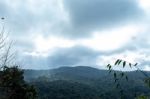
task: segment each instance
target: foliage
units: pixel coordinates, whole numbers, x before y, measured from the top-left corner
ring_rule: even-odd
[[[141,95],[142,96],[139,96],[135,99],[148,99],[148,97]]]
[[[19,69],[17,66],[11,67],[4,66],[2,70],[0,72],[0,91],[4,94],[0,97],[5,97],[2,99],[36,99],[37,95],[36,91],[33,85],[30,85],[28,84],[24,81],[23,70]]]
[[[120,93],[118,89],[114,83],[114,74],[110,73],[106,70],[101,70],[94,68],[83,66],[79,66],[77,67],[62,67],[57,69],[45,70],[26,70],[24,71],[25,73],[24,77],[26,78],[31,77],[30,75],[31,73],[33,79],[30,79],[30,83],[35,86],[38,90],[38,94],[40,99],[67,99],[71,97],[71,99],[75,96],[81,96],[75,99],[87,99],[87,94],[90,99],[96,99],[96,97],[100,97],[97,99],[120,99]],[[150,96],[150,89],[144,84],[143,80],[146,77],[139,72],[134,71],[130,72],[124,72],[128,77],[128,82],[124,76],[120,81],[120,84],[124,92],[123,95],[124,99],[134,99],[136,95],[137,96],[143,95],[146,96]],[[115,70],[117,77],[122,77],[121,76],[118,75],[122,72],[118,71],[116,71]],[[150,72],[146,72],[149,76],[150,76]],[[56,97],[54,98],[50,98],[51,97]],[[39,75],[39,77],[36,76]],[[49,98],[45,98],[48,97],[50,97]],[[61,96],[63,97],[58,97]]]
[[[149,75],[137,67],[138,63],[133,64],[124,60],[120,59],[117,59],[114,65],[117,66],[115,65],[120,66],[121,62],[122,63],[122,67],[125,68],[126,64],[127,66],[127,63],[130,68],[134,67],[144,75],[145,77],[143,81],[144,81],[144,83],[148,85],[149,88],[150,86],[150,79]],[[120,89],[120,93],[122,93],[121,96],[123,96],[123,92],[124,92],[121,85],[119,81],[120,80],[124,77],[126,78],[126,81],[128,81],[128,76],[123,72],[120,73],[121,77],[120,75],[120,78],[118,77],[115,71],[114,72],[114,79],[116,84],[117,82],[116,87],[116,88]],[[137,97],[135,94],[136,99],[147,99],[149,98],[143,95]],[[109,72],[113,71],[112,66],[113,65],[108,64],[107,67],[109,71]]]
[[[55,81],[48,82],[42,81],[34,82],[33,81],[34,87],[35,85],[38,90],[39,98],[42,99],[101,99],[99,93],[93,88],[87,85],[79,83],[79,82],[68,81],[62,80],[57,80]]]

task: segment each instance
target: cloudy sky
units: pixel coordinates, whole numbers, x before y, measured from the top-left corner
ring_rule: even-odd
[[[13,47],[14,47],[16,51],[17,61],[21,64],[23,68],[34,69],[39,69],[56,68],[62,66],[67,66],[88,65],[101,69],[105,69],[107,63],[113,63],[116,59],[120,58],[133,63],[138,62],[140,67],[145,70],[150,70],[149,63],[150,65],[150,9],[150,0],[12,0],[0,0],[0,16],[5,18],[5,20],[1,21],[1,26],[5,25],[5,30],[9,32],[9,37],[15,42]]]

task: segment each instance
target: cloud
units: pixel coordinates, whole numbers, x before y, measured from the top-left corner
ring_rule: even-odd
[[[76,45],[76,42],[72,41],[74,40],[65,39],[60,37],[56,37],[50,36],[45,37],[41,35],[37,35],[36,37],[35,35],[35,38],[33,42],[34,42],[35,51],[42,52],[49,52],[47,51],[52,50],[56,48],[67,48],[72,47]]]
[[[143,69],[145,71],[150,71],[150,66],[146,65]]]
[[[138,5],[137,1],[135,0],[97,0],[64,0],[64,6],[66,10],[67,11],[68,11],[71,24],[73,30],[69,31],[76,33],[72,36],[87,36],[87,33],[89,33],[92,31],[99,30],[103,28],[108,29],[108,28],[120,25],[120,24],[129,22],[134,21],[139,18],[142,17],[142,10]]]
[[[145,13],[149,15],[150,13],[149,8],[150,10],[150,1],[148,0],[139,0],[139,4],[142,9],[144,9],[144,11],[147,12]]]
[[[87,66],[95,66],[96,64],[97,59],[100,54],[100,52],[95,51],[89,48],[82,46],[74,46],[76,47],[66,48],[60,48],[55,50],[55,51],[49,53],[46,53],[46,56],[37,52],[25,52],[21,54],[19,54],[19,58],[18,63],[20,63],[22,67],[22,68],[35,69],[42,69],[55,68],[63,66],[80,66],[78,65]]]
[[[53,35],[66,37],[79,38],[86,37],[93,33],[92,32],[103,28],[107,28],[112,27],[116,25],[120,25],[120,23],[125,23],[132,20],[139,19],[140,15],[142,18],[142,12],[137,3],[136,0],[115,0],[111,1],[107,0],[75,0],[39,0],[38,2],[35,0],[29,0],[23,1],[15,0],[12,4],[11,0],[7,0],[3,1],[0,1],[2,16],[6,17],[6,21],[7,25],[13,33],[14,34],[19,35],[23,35],[30,34],[32,31],[32,34],[37,34],[41,33],[44,35]]]
[[[27,1],[14,0],[13,2],[10,0],[3,0],[5,1],[0,1],[0,12],[1,12],[0,16],[5,18],[5,19],[2,25],[4,25],[6,30],[9,31],[9,35],[12,40],[16,42],[15,43],[16,50],[29,51],[33,50],[35,45],[34,44],[33,39],[34,41],[38,34],[46,37],[52,35],[56,35],[60,28],[60,25],[66,20],[65,13],[62,8],[60,0],[38,0],[38,2],[35,0],[25,0]]]
[[[129,42],[130,43],[132,42],[132,38],[138,35],[139,35],[140,32],[143,32],[144,28],[143,30],[142,26],[138,26],[138,24],[134,25],[128,25],[121,27],[123,26],[116,28],[114,28],[110,30],[100,31],[95,32],[91,38],[85,39],[80,43],[86,46],[90,47],[96,50],[107,52],[110,51],[110,52],[116,50],[120,49],[126,46],[129,46]]]
[[[56,52],[48,57],[48,62],[49,66],[67,66],[82,65],[95,65],[96,60],[98,56],[100,53],[85,47],[80,46],[76,46],[71,48],[66,49],[64,48],[65,49],[60,49],[56,50]]]
[[[39,0],[38,2],[35,0],[25,0],[27,1],[14,0],[13,4],[11,0],[6,0],[4,1],[0,1],[0,8],[2,13],[1,14],[2,17],[5,17],[5,24],[7,24],[6,26],[10,28],[11,32],[12,30],[14,34],[19,35],[25,35],[31,32],[32,30],[32,34],[36,34],[40,32],[43,33],[43,31],[45,35],[47,34],[51,34],[53,30],[54,31],[57,31],[58,27],[56,30],[56,26],[58,26],[65,20],[65,15],[61,6],[61,2],[58,2],[61,0]],[[38,31],[38,32],[36,31],[37,29]]]
[[[19,0],[14,0],[12,3],[12,0],[0,0],[0,8],[1,16],[5,17],[4,24],[8,30],[10,30],[12,39],[16,41],[15,46],[19,54],[21,59],[25,60],[26,68],[45,68],[56,67],[62,65],[93,65],[97,64],[97,58],[100,57],[100,63],[104,62],[105,57],[117,57],[127,55],[131,60],[130,55],[134,58],[138,55],[139,59],[141,58],[139,53],[150,55],[149,50],[150,41],[149,40],[149,29],[144,32],[140,30],[147,25],[149,28],[149,15],[143,18],[144,12],[149,13],[149,4],[143,0],[37,0],[27,0],[23,1]],[[126,53],[128,50],[131,54]],[[131,53],[136,53],[134,55]]]
[[[17,65],[21,66],[21,68],[26,69],[49,69],[50,68],[47,63],[46,58],[46,57],[39,56],[41,57],[37,56],[33,56],[33,52],[31,56],[31,52],[30,54],[25,52],[21,54],[19,53],[17,57],[17,62],[16,60]]]

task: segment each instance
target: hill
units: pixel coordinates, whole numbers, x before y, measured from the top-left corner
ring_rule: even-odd
[[[120,99],[120,95],[119,93],[120,89],[116,88],[116,86],[114,82],[113,73],[109,74],[110,73],[106,70],[101,70],[94,68],[86,66],[79,66],[75,67],[63,67],[55,69],[47,70],[25,70],[25,74],[24,75],[26,80],[35,85],[39,91],[39,92],[41,99],[52,99],[50,98],[55,97],[55,99],[104,99]],[[122,86],[123,94],[125,99],[134,99],[135,96],[144,95],[150,96],[150,90],[145,84],[143,81],[146,77],[144,75],[137,71],[133,71],[131,72],[125,72],[125,73],[128,77],[129,80],[127,82],[124,78],[120,80],[120,85]],[[150,77],[150,72],[144,72],[147,73]],[[121,73],[117,70],[117,74]],[[88,95],[89,98],[85,97]],[[44,97],[48,97],[49,98],[44,98]],[[77,97],[75,98],[72,97]]]

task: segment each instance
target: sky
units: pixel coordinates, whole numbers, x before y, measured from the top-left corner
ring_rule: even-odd
[[[4,26],[5,27],[5,31],[9,33],[9,38],[14,42],[13,47],[16,51],[15,50],[16,59],[17,63],[21,65],[24,69],[48,69],[55,68],[63,66],[90,66],[95,67],[101,69],[106,69],[106,65],[109,63],[113,64],[115,60],[119,58],[125,60],[129,62],[134,63],[138,62],[141,69],[150,71],[150,31],[149,27],[150,27],[150,0],[12,0],[0,0],[0,16],[6,18],[3,20],[1,20],[1,27]],[[113,67],[118,70],[121,70],[121,67]],[[129,67],[126,67],[127,70],[130,70]]]

